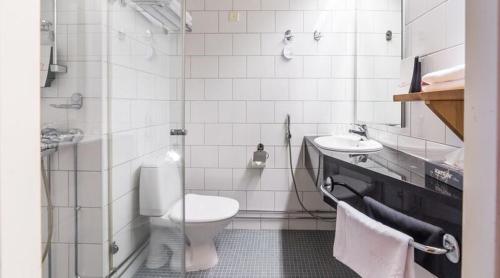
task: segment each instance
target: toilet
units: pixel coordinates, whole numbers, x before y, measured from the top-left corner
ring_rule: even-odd
[[[140,175],[140,214],[150,217],[151,231],[150,249],[146,263],[147,268],[157,268],[164,267],[168,262],[171,269],[177,271],[181,271],[184,237],[182,233],[183,213],[184,215],[184,232],[186,240],[185,247],[185,270],[189,272],[210,269],[218,263],[218,257],[214,242],[214,237],[227,226],[239,210],[239,204],[236,200],[224,197],[193,194],[185,194],[184,203],[182,199],[183,191],[181,184],[181,169],[178,162],[173,160],[167,156],[158,156],[143,163]],[[185,213],[182,212],[185,206]],[[170,251],[171,256],[167,256]]]

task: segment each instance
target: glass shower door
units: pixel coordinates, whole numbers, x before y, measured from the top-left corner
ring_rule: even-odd
[[[152,270],[162,277],[176,277],[183,276],[184,270],[184,204],[184,166],[185,160],[184,137],[184,118],[183,47],[184,31],[181,26],[184,1],[141,0],[109,1],[107,34],[108,42],[108,143],[109,186],[108,205],[109,230],[108,235],[110,248],[109,257],[109,270],[116,278],[125,273],[127,277],[139,276]],[[142,209],[145,203],[151,204],[146,195],[157,193],[163,210],[160,214],[151,214]],[[147,187],[153,188],[154,192],[144,192],[141,182],[141,176],[152,172],[158,174],[158,183]],[[152,171],[140,170],[146,164],[156,169]]]

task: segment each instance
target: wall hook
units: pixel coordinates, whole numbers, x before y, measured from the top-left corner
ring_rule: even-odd
[[[322,33],[316,30],[314,32],[314,40],[319,41],[320,41],[323,36]]]
[[[286,32],[285,32],[283,41],[286,43],[289,43],[293,40],[294,36],[293,34],[292,36],[292,31],[290,30],[286,30]]]
[[[391,41],[393,36],[393,34],[391,30],[388,30],[385,35],[386,35],[386,41]]]

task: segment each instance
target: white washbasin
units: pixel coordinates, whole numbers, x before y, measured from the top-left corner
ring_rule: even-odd
[[[325,136],[314,139],[314,142],[324,149],[335,151],[345,152],[360,153],[375,152],[383,149],[383,145],[376,141],[371,139],[367,140],[365,138],[363,141],[361,136],[355,135],[333,135],[329,136]]]

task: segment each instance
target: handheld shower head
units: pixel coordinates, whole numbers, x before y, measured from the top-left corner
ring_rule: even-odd
[[[286,128],[287,126],[286,135],[286,139],[289,140],[290,140],[292,136],[290,128],[291,123],[291,119],[290,114],[287,114],[286,119]]]

